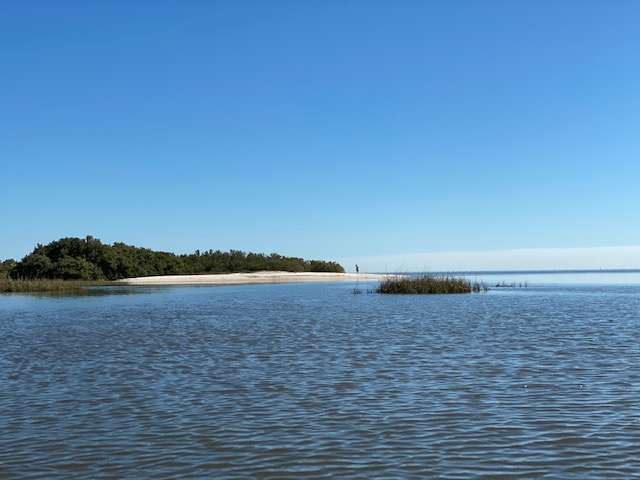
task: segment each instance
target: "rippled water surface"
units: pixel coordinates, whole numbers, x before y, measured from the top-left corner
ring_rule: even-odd
[[[18,295],[0,295],[0,478],[625,478],[640,475],[640,284],[536,284],[524,288],[498,288],[482,294],[450,296],[412,296],[354,295],[350,284],[307,284],[207,287],[132,288],[79,297]]]

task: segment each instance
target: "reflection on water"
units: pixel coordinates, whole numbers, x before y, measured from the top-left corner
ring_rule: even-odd
[[[13,478],[480,478],[632,478],[640,469],[640,348],[636,340],[640,315],[640,291],[636,281],[620,285],[538,283],[528,274],[529,288],[495,289],[485,294],[428,296],[352,295],[350,284],[251,285],[247,286],[136,288],[136,294],[71,297],[2,296],[0,302],[0,477]]]

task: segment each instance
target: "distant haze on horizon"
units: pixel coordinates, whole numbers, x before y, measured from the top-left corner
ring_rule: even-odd
[[[640,245],[629,247],[569,248],[527,249],[519,249],[495,251],[461,252],[438,252],[380,256],[346,258],[338,259],[348,271],[353,271],[357,263],[362,272],[375,272],[398,273],[402,272],[471,271],[553,270],[640,269]]]
[[[468,270],[598,268],[638,268],[640,184],[640,2],[634,0],[522,1],[311,0],[266,2],[258,0],[111,2],[53,2],[9,0],[0,2],[0,86],[4,92],[0,120],[0,259],[21,259],[37,246],[65,237],[93,236],[108,244],[116,242],[180,254],[213,249],[282,254],[309,259],[336,260],[352,271],[356,262],[365,270]]]

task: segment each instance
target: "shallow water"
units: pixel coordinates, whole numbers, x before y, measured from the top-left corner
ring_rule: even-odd
[[[0,301],[0,478],[632,478],[640,473],[640,347],[637,342],[640,313],[640,286],[635,283],[538,283],[528,277],[528,288],[498,288],[482,294],[426,296],[353,295],[353,284],[311,284],[105,289],[90,297],[3,295]]]

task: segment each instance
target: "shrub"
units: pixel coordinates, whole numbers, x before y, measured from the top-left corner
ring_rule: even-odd
[[[444,275],[423,274],[423,275],[413,277],[403,276],[392,276],[382,280],[376,291],[377,293],[394,294],[454,294],[486,291],[487,287],[480,283],[476,282],[472,283],[464,277],[459,277]]]

